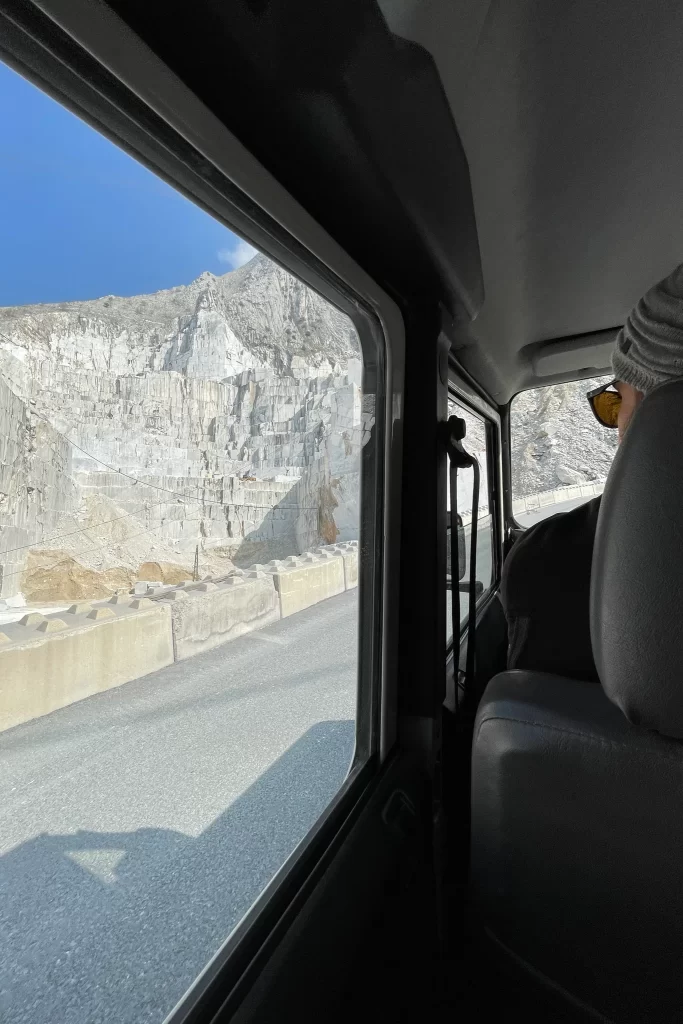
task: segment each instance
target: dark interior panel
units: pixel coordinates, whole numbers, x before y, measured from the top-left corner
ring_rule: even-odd
[[[433,883],[429,784],[416,759],[404,755],[393,760],[336,856],[271,957],[258,970],[256,981],[234,1016],[234,999],[216,1019],[245,1024],[287,1021],[317,1021],[410,1020],[431,1000],[433,958],[435,953],[436,907]]]
[[[476,314],[484,297],[467,161],[432,58],[422,47],[391,35],[377,5],[359,0],[312,5],[305,0],[266,0],[226,5],[215,0],[201,0],[167,18],[167,5],[116,0],[110,5],[126,21],[326,229],[372,275],[404,304],[414,297],[446,302],[453,314],[469,319]]]

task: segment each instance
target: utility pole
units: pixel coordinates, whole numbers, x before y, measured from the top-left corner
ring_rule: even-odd
[[[197,544],[196,546],[194,563],[193,580],[198,582],[199,578],[199,545]]]

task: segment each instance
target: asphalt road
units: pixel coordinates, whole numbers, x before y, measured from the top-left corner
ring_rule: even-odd
[[[347,774],[354,743],[357,625],[357,593],[349,592],[223,647],[0,734],[0,1021],[16,1024],[159,1024],[320,814]]]

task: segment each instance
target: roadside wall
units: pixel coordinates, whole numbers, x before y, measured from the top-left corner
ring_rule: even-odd
[[[207,581],[198,585],[175,589],[158,600],[168,602],[172,610],[172,623],[175,660],[180,661],[206,651],[255,629],[261,628],[280,618],[278,597],[270,578],[254,573],[232,576],[218,583]]]
[[[82,699],[123,684],[213,648],[358,586],[358,544],[353,541],[319,548],[305,555],[239,570],[223,578],[173,586],[149,585],[145,593],[119,595],[107,601],[76,603],[66,611],[47,615],[29,611],[18,623],[0,626],[0,731],[41,716]],[[135,590],[146,589],[138,583]]]
[[[513,515],[535,511],[565,501],[583,497],[590,498],[603,493],[605,481],[600,482],[569,485],[512,500],[512,509]],[[482,518],[489,514],[488,504],[478,506],[478,518]],[[472,519],[471,512],[462,513],[463,525],[469,525]]]
[[[343,558],[338,555],[322,551],[319,553],[290,558],[281,563],[269,563],[269,569],[275,590],[279,599],[280,616],[283,618],[301,611],[321,601],[345,591]]]
[[[590,498],[603,493],[605,481],[601,482],[567,485],[557,489],[545,491],[534,495],[528,495],[520,499],[513,500],[512,505],[513,514],[535,511],[541,508],[550,506],[557,503],[582,497]]]
[[[117,603],[75,604],[68,611],[48,616],[28,612],[19,623],[0,627],[0,731],[25,722],[92,695],[115,687],[172,664],[173,652],[170,607],[149,601],[129,600]]]

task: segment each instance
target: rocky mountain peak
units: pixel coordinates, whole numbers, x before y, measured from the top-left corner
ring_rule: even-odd
[[[106,368],[117,373],[143,373],[152,370],[176,370],[221,380],[235,367],[269,366],[281,373],[290,373],[293,358],[299,357],[317,373],[343,370],[349,359],[361,355],[356,332],[348,318],[268,258],[259,254],[239,269],[217,276],[207,271],[188,284],[146,295],[124,297],[111,295],[86,301],[0,308],[0,372],[22,391],[21,381],[32,362],[57,359],[61,365],[80,370]]]

